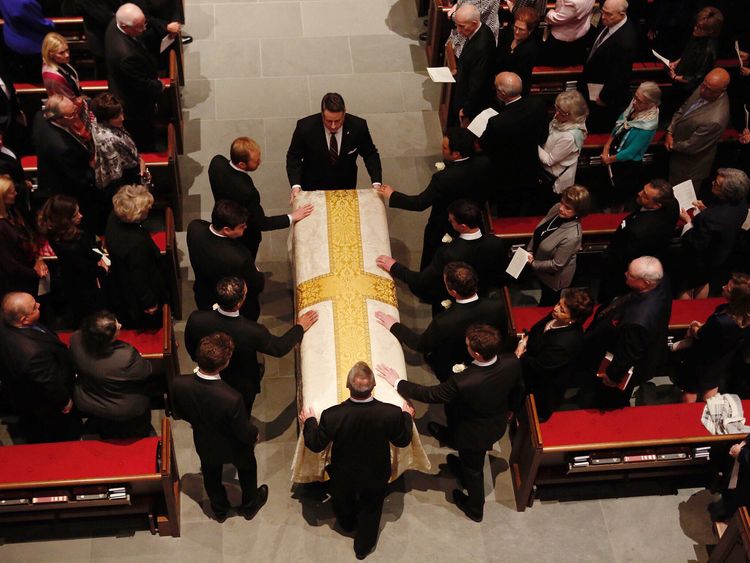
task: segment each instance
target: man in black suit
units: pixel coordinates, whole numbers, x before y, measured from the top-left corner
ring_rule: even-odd
[[[314,452],[321,452],[332,442],[331,464],[325,468],[330,477],[330,488],[334,512],[341,528],[348,532],[356,530],[354,548],[357,559],[364,559],[375,547],[387,484],[391,474],[390,445],[405,447],[411,443],[414,409],[406,403],[400,408],[377,400],[371,395],[375,385],[374,373],[365,362],[357,362],[351,369],[347,378],[347,386],[351,395],[349,400],[322,411],[319,424],[312,406],[304,406],[299,416],[303,429],[305,445]]]
[[[585,376],[592,392],[593,406],[600,408],[618,408],[629,406],[630,395],[635,387],[657,375],[666,360],[668,328],[672,305],[671,291],[659,260],[650,256],[644,256],[631,261],[625,274],[626,284],[631,289],[628,293],[615,299],[608,306],[599,308],[585,333],[583,363]],[[607,353],[612,355],[611,361],[604,358]]]
[[[147,28],[147,18],[136,4],[128,3],[121,6],[108,26],[105,35],[105,54],[108,70],[109,89],[122,101],[125,117],[125,126],[141,152],[154,151],[154,127],[155,105],[164,87],[158,76],[158,63],[150,35],[144,35]]]
[[[4,367],[1,379],[13,406],[21,416],[22,429],[28,442],[37,443],[76,440],[80,437],[80,418],[74,407],[72,396],[75,373],[67,346],[59,340],[56,334],[39,323],[40,307],[32,295],[25,293],[13,292],[7,294],[2,301],[2,322],[0,328],[0,362]]]
[[[22,110],[18,100],[16,91],[11,76],[2,67],[0,61],[0,131],[5,137],[7,143],[15,151],[20,154],[26,154],[22,151],[28,150],[27,146],[28,142],[26,129],[27,125],[26,117]]]
[[[314,207],[308,203],[287,215],[266,216],[260,201],[260,195],[249,173],[257,170],[261,162],[261,151],[257,142],[247,137],[239,137],[233,141],[230,150],[230,160],[222,155],[214,156],[209,166],[209,182],[215,202],[222,199],[236,201],[248,211],[248,224],[242,240],[247,246],[255,259],[262,236],[261,232],[285,228],[309,215]]]
[[[481,230],[483,220],[481,210],[476,204],[466,200],[456,200],[448,208],[448,215],[450,223],[459,236],[439,249],[428,266],[418,272],[412,271],[391,257],[383,255],[377,257],[376,264],[395,278],[407,283],[412,293],[424,301],[433,304],[433,315],[441,310],[440,302],[449,298],[443,280],[443,269],[449,262],[464,262],[470,265],[476,270],[479,280],[479,295],[486,296],[490,290],[505,284],[505,271],[508,261],[508,252],[505,243],[498,237],[491,235],[484,235]]]
[[[287,175],[292,189],[292,200],[299,190],[355,189],[357,182],[357,155],[362,157],[374,187],[380,186],[382,179],[382,172],[379,154],[372,140],[366,120],[351,114],[347,114],[343,98],[339,93],[326,93],[321,102],[321,114],[313,114],[298,121],[287,153],[286,162]]]
[[[230,362],[234,346],[231,337],[222,333],[215,333],[200,339],[196,354],[198,369],[194,375],[176,377],[173,384],[172,396],[175,412],[191,424],[195,447],[201,462],[204,485],[217,521],[224,522],[231,507],[222,480],[223,464],[230,463],[236,467],[242,491],[242,503],[236,511],[248,520],[254,517],[268,499],[268,485],[257,486],[257,465],[253,449],[259,437],[258,429],[251,424],[240,393],[221,380],[220,373]]]
[[[491,187],[492,169],[490,162],[484,155],[475,155],[475,136],[465,128],[452,127],[447,130],[442,143],[442,151],[445,167],[434,174],[428,186],[419,195],[409,195],[396,191],[390,185],[383,185],[378,190],[387,200],[390,207],[415,211],[422,211],[431,206],[431,211],[425,229],[420,270],[427,266],[440,246],[444,235],[457,236],[449,224],[447,208],[456,199],[467,199],[482,207],[485,203]]]
[[[602,133],[610,131],[617,117],[631,99],[630,88],[630,80],[632,73],[632,67],[638,48],[638,39],[636,30],[627,17],[628,2],[624,0],[606,0],[601,11],[601,26],[596,32],[596,38],[588,54],[577,88],[588,102],[590,111],[587,126],[590,133]],[[592,99],[590,88],[596,85],[602,90]]]
[[[447,428],[432,422],[428,425],[429,432],[439,440],[458,450],[458,457],[450,454],[447,459],[448,465],[468,494],[463,493],[461,489],[455,489],[452,496],[455,503],[468,517],[476,522],[481,522],[483,518],[484,496],[483,468],[486,452],[504,435],[509,412],[517,410],[520,406],[522,396],[521,369],[519,360],[512,354],[497,356],[501,343],[498,331],[487,325],[477,324],[469,327],[466,333],[466,346],[473,361],[465,370],[454,374],[446,381],[439,385],[428,387],[406,381],[391,367],[378,365],[378,373],[388,381],[404,398],[429,403],[441,403],[446,405]]]
[[[185,329],[185,343],[187,351],[195,361],[198,344],[203,337],[215,332],[227,333],[235,343],[235,349],[229,364],[220,374],[224,381],[242,394],[247,414],[250,415],[256,395],[260,392],[262,373],[257,357],[258,352],[276,357],[284,356],[302,340],[304,334],[317,320],[318,316],[315,311],[309,311],[298,318],[298,323],[281,336],[274,336],[262,325],[241,316],[239,312],[243,305],[247,294],[247,287],[243,280],[237,277],[232,276],[220,279],[216,287],[218,309],[210,311],[195,310],[188,318]]]
[[[502,336],[507,336],[507,316],[504,306],[500,300],[479,297],[477,293],[478,281],[476,273],[472,267],[467,264],[459,262],[450,262],[443,270],[444,283],[448,293],[455,302],[446,310],[437,314],[424,332],[420,335],[399,322],[392,316],[380,311],[375,312],[375,319],[393,334],[400,343],[422,353],[440,382],[447,380],[453,373],[452,369],[454,365],[470,361],[465,342],[466,329],[472,324],[481,323],[490,325],[498,329]]]
[[[625,218],[610,239],[604,259],[598,298],[599,304],[607,304],[614,298],[628,291],[623,274],[632,260],[641,256],[653,256],[663,261],[666,257],[679,215],[679,207],[672,191],[671,185],[665,180],[657,178],[647,183],[636,197],[636,204],[640,207]]]
[[[493,164],[497,178],[494,193],[489,196],[500,216],[522,215],[527,213],[535,194],[539,169],[538,147],[545,143],[548,132],[548,118],[544,101],[538,96],[521,97],[522,81],[516,73],[503,72],[496,75],[495,82],[497,98],[501,105],[498,115],[492,117],[480,139],[481,148]]]
[[[101,217],[103,194],[95,186],[94,171],[91,165],[94,155],[93,142],[86,142],[69,129],[70,124],[75,118],[77,110],[72,101],[60,95],[54,95],[49,97],[44,109],[35,115],[32,132],[38,158],[38,169],[37,174],[39,190],[36,197],[45,199],[53,195],[60,194],[69,195],[77,200],[84,218],[84,224],[101,234],[105,218]]]
[[[491,29],[480,22],[480,10],[473,4],[467,3],[462,5],[455,11],[454,18],[457,32],[467,39],[456,63],[456,70],[454,95],[448,125],[467,125],[474,117],[492,104],[494,98],[493,84],[496,43],[495,37]]]
[[[247,287],[247,297],[240,311],[242,315],[253,321],[258,319],[260,312],[259,296],[264,287],[265,281],[263,274],[256,267],[253,256],[246,246],[240,240],[246,228],[248,217],[246,209],[239,204],[229,200],[220,200],[215,203],[212,213],[211,223],[197,218],[188,225],[187,242],[189,257],[195,274],[194,291],[196,304],[199,310],[210,311],[216,300],[215,287],[221,278],[229,276],[237,276],[243,279]]]

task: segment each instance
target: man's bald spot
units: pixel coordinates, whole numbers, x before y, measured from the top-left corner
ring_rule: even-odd
[[[145,16],[140,7],[132,3],[126,3],[119,7],[116,13],[116,22],[121,25],[132,26],[137,25],[145,20]]]
[[[8,324],[14,325],[20,322],[21,317],[31,314],[34,308],[35,302],[34,298],[30,294],[22,292],[11,292],[4,297],[0,306],[3,318]]]
[[[627,12],[628,4],[627,0],[606,0],[603,7],[609,11],[623,13]]]
[[[454,19],[462,23],[479,22],[480,20],[480,13],[476,6],[472,4],[464,4],[458,8],[455,14]]]
[[[704,81],[714,90],[725,90],[728,86],[731,79],[729,74],[724,68],[715,68],[706,75]]]
[[[495,79],[495,86],[497,90],[501,91],[504,95],[514,97],[520,95],[522,90],[522,80],[517,74],[510,72],[500,72]]]

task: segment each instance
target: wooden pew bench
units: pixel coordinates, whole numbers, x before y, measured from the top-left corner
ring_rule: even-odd
[[[532,506],[535,498],[555,496],[555,488],[662,479],[688,479],[703,486],[708,485],[717,470],[716,462],[725,461],[730,446],[743,440],[746,434],[728,435],[711,435],[701,424],[701,415],[705,405],[701,403],[630,407],[611,411],[581,410],[555,412],[547,422],[540,423],[532,394],[526,399],[524,410],[518,418],[519,425],[512,440],[512,449],[509,460],[517,510],[522,511]],[[750,408],[750,401],[742,401],[746,413]]]
[[[750,518],[747,507],[740,507],[728,523],[724,523],[718,522],[714,523],[715,531],[719,541],[709,556],[708,563],[724,563],[741,562],[750,560]]]
[[[12,523],[29,523],[41,521],[60,521],[78,518],[111,518],[142,515],[142,522],[154,535],[180,537],[180,483],[169,419],[163,419],[161,437],[151,437],[133,441],[85,441],[9,446],[0,448],[0,502],[0,526],[7,526],[6,533]],[[114,488],[125,488],[125,495],[113,495],[108,491]],[[58,497],[55,502],[50,501],[50,497]],[[77,498],[86,494],[88,499]]]
[[[152,364],[153,374],[164,374],[164,383],[163,388],[167,391],[164,400],[166,414],[171,414],[171,392],[174,379],[180,375],[179,359],[177,351],[177,345],[169,306],[165,304],[162,308],[162,326],[157,329],[121,329],[119,334],[118,339],[131,345],[146,359]],[[73,331],[65,331],[57,332],[59,339],[69,346]]]

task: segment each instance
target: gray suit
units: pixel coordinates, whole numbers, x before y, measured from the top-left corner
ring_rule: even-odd
[[[565,222],[542,241],[534,254],[534,260],[530,265],[540,281],[555,291],[568,287],[572,281],[576,267],[576,254],[581,247],[582,233],[579,220]],[[553,206],[537,227],[557,216],[560,205],[559,203]],[[533,247],[533,239],[527,244],[526,251],[531,251]]]
[[[685,112],[699,99],[699,86],[674,115],[667,131],[672,133],[674,142],[669,164],[669,180],[673,185],[691,178],[697,191],[700,187],[701,182],[709,176],[717,150],[717,143],[729,123],[729,97],[725,94],[713,102],[707,103],[685,116]]]

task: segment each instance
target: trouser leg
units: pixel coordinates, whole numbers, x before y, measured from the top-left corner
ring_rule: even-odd
[[[225,513],[229,511],[230,506],[226,491],[222,483],[222,476],[223,464],[209,464],[201,463],[201,470],[203,477],[204,487],[209,498],[211,506],[215,513]]]
[[[258,484],[257,481],[257,464],[254,451],[250,451],[249,455],[241,459],[235,460],[234,464],[237,469],[238,477],[242,491],[242,504],[245,505],[254,501],[257,495]]]
[[[462,471],[463,483],[467,490],[468,501],[467,502],[467,507],[469,511],[477,515],[483,515],[484,497],[483,468],[486,451],[466,450],[458,449],[459,458],[462,464]]]
[[[354,543],[354,548],[356,553],[368,553],[375,547],[377,540],[385,495],[385,487],[369,490],[361,490],[358,495],[357,518],[357,533]]]
[[[354,528],[356,521],[356,491],[349,483],[340,479],[332,478],[330,482],[331,501],[334,513],[341,526],[347,529]]]

